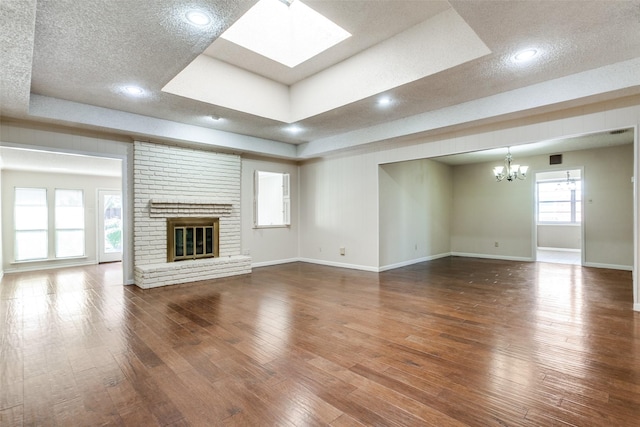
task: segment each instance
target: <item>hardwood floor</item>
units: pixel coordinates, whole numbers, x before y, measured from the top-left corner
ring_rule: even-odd
[[[255,269],[252,275],[148,290],[121,285],[120,264],[5,275],[0,284],[0,426],[83,426],[87,425],[174,426],[260,426],[353,425],[512,426],[636,426],[640,421],[640,314],[632,311],[632,273],[568,265],[471,259],[451,257],[378,274],[299,263]]]

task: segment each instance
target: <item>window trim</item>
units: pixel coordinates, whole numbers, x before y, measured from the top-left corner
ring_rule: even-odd
[[[39,187],[14,187],[13,214],[13,259],[15,263],[36,262],[41,262],[49,259],[49,244],[50,240],[49,235],[50,230],[49,227],[49,220],[50,214],[48,204],[48,197],[49,193],[47,188]],[[39,190],[44,191],[44,198],[45,202],[44,206],[46,213],[46,228],[37,228],[21,230],[17,230],[16,217],[16,208],[19,206],[26,206],[17,204],[17,194],[19,190]],[[41,258],[32,258],[18,259],[18,234],[24,232],[36,232],[44,232],[45,238],[45,257]]]
[[[86,228],[86,211],[85,194],[84,189],[64,188],[54,188],[53,214],[54,218],[53,237],[54,246],[53,249],[53,260],[80,258],[86,257],[87,248],[86,247],[87,243]],[[82,209],[83,219],[82,228],[58,228],[57,225],[58,191],[73,191],[80,192],[82,203],[81,207]],[[83,243],[82,250],[82,254],[78,255],[62,256],[58,255],[58,231],[82,231],[82,237]]]
[[[583,184],[583,179],[576,179],[575,181],[580,183],[581,191],[580,200],[576,200],[576,189],[571,190],[571,200],[558,200],[541,202],[540,199],[539,184],[562,183],[566,182],[566,179],[553,179],[551,180],[535,181],[536,201],[536,221],[537,225],[581,226],[583,222],[583,214],[584,208],[583,201],[584,197]],[[559,202],[570,203],[571,211],[570,216],[571,214],[572,221],[540,221],[540,205],[546,203],[557,203]],[[578,203],[580,206],[580,214],[578,218],[577,209]]]
[[[253,228],[256,229],[281,228],[286,228],[291,227],[291,204],[290,173],[284,172],[279,172],[260,170],[256,169],[254,172],[254,186],[253,191],[254,195],[253,202]],[[260,173],[273,174],[278,174],[282,176],[282,188],[283,224],[258,224],[259,212],[260,177]]]
[[[14,186],[13,213],[13,256],[9,263],[12,264],[46,263],[69,260],[80,259],[87,259],[87,235],[86,230],[87,210],[85,189],[71,188],[56,188],[46,187],[35,187]],[[59,229],[65,231],[83,231],[83,255],[77,255],[58,257],[56,253],[57,235],[58,229],[55,222],[56,208],[56,190],[67,190],[80,191],[82,195],[83,228],[65,229]],[[45,193],[45,205],[47,217],[47,229],[16,230],[16,190],[20,189],[32,189],[43,190]],[[16,234],[21,231],[38,231],[45,232],[46,244],[46,256],[42,258],[17,259],[17,243]]]

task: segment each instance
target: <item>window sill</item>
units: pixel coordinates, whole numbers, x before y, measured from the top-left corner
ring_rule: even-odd
[[[536,224],[540,226],[569,226],[580,227],[581,225],[581,223],[556,223],[558,222],[550,223],[540,222]]]
[[[284,228],[289,228],[292,226],[290,225],[263,225],[257,226],[259,225],[255,225],[251,228],[256,229],[265,229]]]

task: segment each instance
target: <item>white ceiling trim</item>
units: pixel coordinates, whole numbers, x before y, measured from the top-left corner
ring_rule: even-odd
[[[282,122],[290,122],[289,87],[285,85],[202,54],[165,85],[161,91],[210,104],[220,106]]]
[[[332,137],[315,140],[297,146],[297,158],[302,159],[325,155],[331,152],[356,147],[361,145],[414,135],[417,139],[421,133],[463,124],[568,102],[579,103],[579,100],[616,91],[627,90],[629,95],[640,93],[640,57],[630,60],[521,88],[437,110],[345,133]]]
[[[336,65],[289,86],[274,81],[204,55],[200,55],[181,72],[162,88],[165,92],[287,123],[293,123],[384,92],[391,89],[446,70],[491,53],[489,49],[454,9],[449,9],[403,32]]]
[[[36,117],[67,122],[71,124],[81,124],[135,137],[145,141],[153,139],[179,141],[192,144],[201,144],[233,151],[247,152],[289,159],[294,159],[296,155],[295,146],[291,144],[228,132],[125,112],[38,95],[32,94],[29,114]]]

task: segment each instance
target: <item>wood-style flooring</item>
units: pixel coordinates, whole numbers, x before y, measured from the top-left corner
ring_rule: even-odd
[[[0,284],[0,426],[316,426],[640,426],[640,314],[632,311],[632,273],[559,264],[515,262],[450,257],[378,274],[300,263],[254,269],[251,275],[148,290],[122,285],[121,265],[115,264],[5,275]]]

